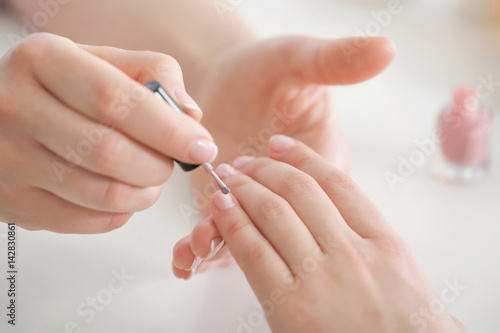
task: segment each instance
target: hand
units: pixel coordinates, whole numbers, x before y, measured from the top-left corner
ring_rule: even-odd
[[[434,332],[466,332],[461,323],[449,314],[420,269],[410,249],[389,225],[379,211],[351,179],[302,143],[278,134],[271,139],[269,145],[269,158],[238,158],[234,162],[235,169],[224,163],[216,171],[231,188],[233,196],[215,193],[210,207],[214,222],[236,261],[243,271],[262,305],[273,332],[369,332],[373,333]]]
[[[199,124],[201,113],[184,90],[181,70],[174,58],[150,52],[129,52],[111,48],[78,45],[65,38],[47,34],[36,34],[21,43],[0,61],[0,150],[2,154],[0,161],[0,220],[15,223],[24,228],[33,230],[42,229],[66,233],[96,233],[110,231],[123,225],[133,213],[151,206],[159,197],[162,185],[170,176],[174,158],[189,163],[205,162],[215,157],[216,148],[208,131]],[[186,106],[191,117],[175,112],[142,85],[154,79],[158,80]]]
[[[282,133],[301,140],[342,171],[349,173],[351,162],[347,145],[327,85],[347,85],[367,80],[385,69],[395,56],[395,47],[388,38],[369,38],[360,48],[357,39],[321,40],[302,37],[286,37],[251,44],[222,56],[211,68],[201,90],[203,94],[197,97],[205,112],[203,123],[212,134],[220,149],[216,163],[230,162],[238,155],[265,156],[267,141],[271,134]],[[175,250],[175,255],[188,259],[194,256],[206,257],[210,251],[211,239],[218,234],[209,218],[198,224],[190,235],[179,241]],[[199,271],[232,263],[231,259],[224,255],[227,251],[220,254],[199,267]],[[199,188],[201,193],[206,193],[207,176],[195,171],[192,175],[194,184]],[[176,275],[185,278],[191,275],[174,269]],[[204,217],[209,215],[208,206],[201,213]]]

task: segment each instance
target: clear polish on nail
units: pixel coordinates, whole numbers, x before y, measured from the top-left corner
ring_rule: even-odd
[[[201,109],[188,93],[182,89],[178,89],[175,91],[175,95],[178,101],[183,109],[189,109],[197,111],[200,115],[204,115]]]
[[[213,143],[207,140],[198,140],[191,146],[190,153],[190,157],[195,160],[201,162],[206,162],[210,163],[214,161],[217,156],[218,152],[218,147]]]
[[[255,159],[255,157],[253,156],[243,155],[245,156],[241,156],[235,159],[232,164],[236,169],[241,169],[246,165]]]
[[[272,150],[277,153],[282,153],[288,149],[296,145],[296,141],[290,137],[284,135],[278,134],[276,134],[271,137],[269,141],[269,145]]]
[[[227,210],[235,206],[235,204],[231,196],[222,194],[223,193],[219,191],[215,193],[214,199],[214,203],[217,208],[222,211]]]

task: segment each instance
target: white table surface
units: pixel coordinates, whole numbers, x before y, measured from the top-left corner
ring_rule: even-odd
[[[447,308],[464,322],[470,332],[485,333],[500,332],[500,242],[496,239],[500,233],[500,123],[496,121],[491,175],[485,183],[470,187],[439,184],[428,176],[425,165],[392,192],[383,178],[384,172],[397,170],[399,155],[406,157],[416,148],[414,141],[429,137],[439,110],[450,98],[451,88],[459,83],[479,84],[478,77],[491,75],[500,82],[500,29],[486,26],[468,18],[453,0],[402,0],[403,9],[379,34],[393,38],[399,49],[398,57],[385,73],[366,83],[333,89],[353,155],[353,177],[378,205],[396,229],[414,250],[425,272],[438,292],[445,288],[445,281],[457,280],[468,287]],[[66,323],[75,322],[82,332],[189,332],[223,333],[236,332],[240,321],[259,309],[242,273],[236,267],[203,274],[188,282],[176,280],[170,270],[172,248],[176,240],[188,233],[196,219],[186,221],[180,214],[179,205],[191,203],[191,194],[185,175],[177,172],[167,185],[158,203],[149,210],[135,215],[125,227],[109,234],[90,236],[18,231],[18,327],[6,326],[5,311],[0,309],[0,332],[65,333]],[[351,35],[374,19],[369,11],[386,9],[388,1],[376,0],[243,1],[235,8],[263,37],[295,33],[335,38]],[[115,271],[123,270],[135,278],[88,322],[76,312],[81,303],[107,289]],[[0,225],[0,272],[6,271],[5,226]],[[5,309],[7,286],[4,273],[0,273],[0,308]],[[0,38],[4,51],[8,46],[4,33],[15,29],[2,18]],[[499,93],[485,102],[499,109]],[[266,325],[259,325],[252,332],[270,332]]]

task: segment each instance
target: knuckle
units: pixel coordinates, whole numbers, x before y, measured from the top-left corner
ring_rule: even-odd
[[[6,119],[10,118],[16,114],[17,114],[16,110],[18,109],[18,105],[16,97],[16,93],[15,90],[9,87],[2,87],[0,90],[0,117]]]
[[[181,68],[177,60],[173,57],[169,55],[160,53],[156,53],[156,60],[158,64],[167,66],[171,67],[175,67],[179,69]]]
[[[262,214],[269,217],[274,218],[282,217],[282,216],[286,215],[289,211],[289,207],[287,203],[284,199],[281,198],[276,196],[271,196],[273,197],[266,198],[262,203]]]
[[[406,258],[411,256],[412,252],[410,248],[404,240],[397,235],[393,234],[394,235],[388,235],[381,237],[378,241],[379,246],[384,252],[396,257]]]
[[[348,176],[339,171],[335,170],[329,173],[321,183],[322,187],[328,192],[338,191],[338,189],[347,190],[353,190],[357,188],[357,186],[353,180]]]
[[[155,75],[160,78],[164,78],[171,77],[174,75],[182,75],[182,71],[180,66],[177,60],[173,57],[169,55],[158,53],[151,52],[152,56],[152,61],[154,65],[155,71]]]
[[[230,221],[230,222],[227,229],[227,235],[228,239],[233,238],[239,234],[241,232],[247,227],[250,225],[243,219],[234,219]]]
[[[164,137],[164,142],[166,143],[166,147],[165,149],[170,152],[172,152],[178,149],[179,143],[180,142],[184,141],[186,145],[185,151],[186,155],[189,148],[188,146],[191,142],[188,140],[181,140],[187,135],[181,130],[180,126],[176,126],[172,124],[168,124],[168,127],[164,127],[167,129],[165,129],[163,137]]]
[[[302,170],[306,167],[307,167],[311,160],[310,156],[307,154],[302,154],[301,156],[297,158],[297,160],[294,164],[297,168]]]
[[[286,172],[282,175],[282,179],[281,183],[283,187],[283,190],[287,193],[291,192],[298,193],[310,193],[314,192],[318,190],[319,186],[311,176],[296,170]]]
[[[354,240],[349,240],[351,241],[346,241],[344,245],[337,250],[342,257],[348,262],[349,262],[352,267],[369,267],[373,264],[369,255],[368,254],[370,251],[367,250],[366,244],[362,241]]]
[[[111,85],[106,82],[96,83],[95,98],[95,105],[94,112],[98,118],[107,119],[113,119],[113,115],[119,113],[117,109],[119,106],[120,96],[123,96],[120,90],[119,86]]]
[[[109,172],[114,170],[121,164],[122,156],[125,150],[124,146],[124,141],[120,135],[116,133],[109,133],[104,136],[102,142],[94,149],[94,153],[92,156],[93,160],[93,164],[100,170]]]
[[[56,43],[57,37],[54,35],[47,33],[36,33],[29,36],[18,45],[17,45],[12,54],[13,57],[18,59],[26,64],[37,65],[40,60],[53,48],[54,43]]]
[[[265,249],[265,248],[260,245],[253,245],[251,246],[245,247],[243,251],[244,251],[243,255],[250,261],[248,262],[260,263],[265,262],[265,261],[268,257],[268,253]]]

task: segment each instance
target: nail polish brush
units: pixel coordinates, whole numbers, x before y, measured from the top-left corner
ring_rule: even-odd
[[[178,112],[182,113],[186,113],[183,109],[157,81],[153,81],[146,84],[145,86],[151,90],[158,97],[169,104],[172,108]],[[201,164],[202,168],[212,177],[219,188],[223,194],[229,194],[230,190],[224,183],[217,175],[214,171],[213,167],[210,163],[206,162]],[[195,169],[199,167],[200,165],[187,164],[182,162],[176,161],[179,165],[184,171],[190,171]]]

